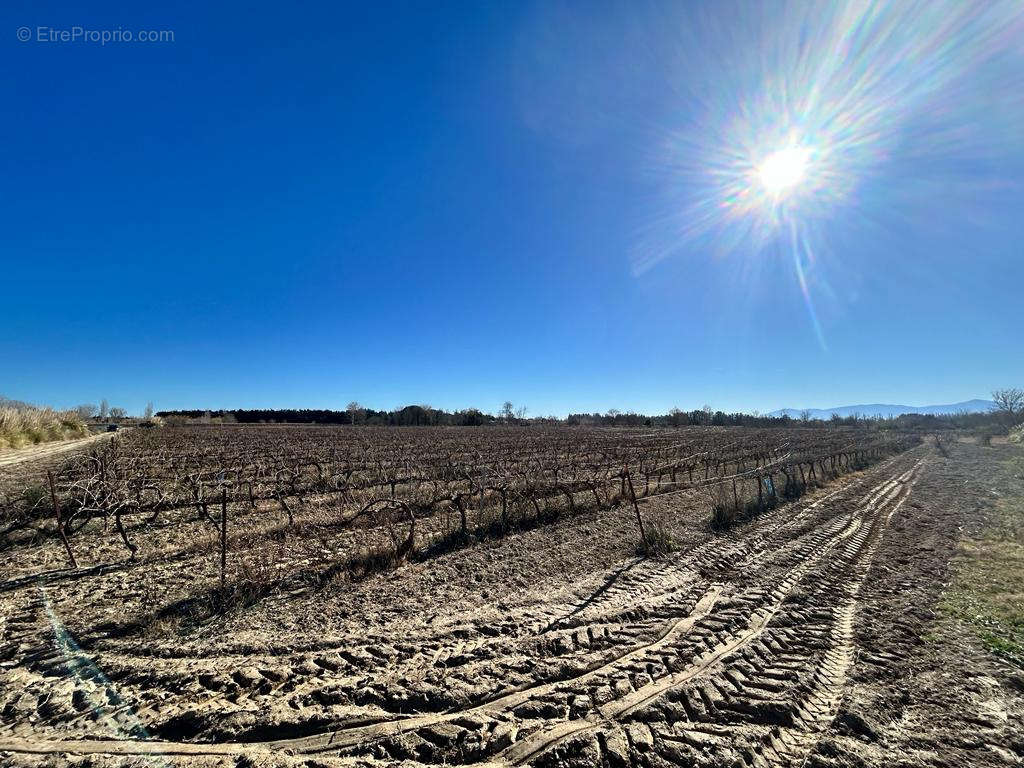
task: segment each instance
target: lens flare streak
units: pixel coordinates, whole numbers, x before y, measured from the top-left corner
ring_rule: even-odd
[[[66,629],[56,614],[45,588],[39,587],[46,616],[53,632],[55,650],[61,655],[66,673],[76,687],[85,693],[84,699],[89,700],[88,691],[95,689],[102,690],[107,704],[92,706],[93,719],[104,726],[117,738],[149,740],[150,735],[129,704],[122,699],[109,679],[81,649],[73,637]],[[142,755],[132,758],[136,763],[154,768],[170,768],[168,762],[160,755]]]
[[[881,210],[884,202],[857,195],[870,182],[885,178],[887,206],[898,200],[901,186],[909,197],[920,191],[913,178],[893,178],[886,172],[895,162],[911,156],[924,166],[969,167],[978,157],[994,157],[1008,148],[993,145],[979,118],[996,98],[1012,124],[1024,118],[1024,100],[1020,96],[1024,31],[1024,3],[908,2],[897,3],[780,4],[745,5],[730,28],[711,30],[721,40],[722,60],[711,63],[688,60],[680,100],[699,103],[698,118],[665,130],[667,139],[661,160],[653,165],[664,182],[661,210],[650,221],[634,253],[634,272],[640,275],[671,255],[702,253],[721,259],[763,258],[788,247],[813,330],[824,349],[825,335],[811,298],[829,266],[811,258],[836,220],[849,227],[854,217]],[[1006,130],[1001,139],[1019,149],[1024,133]],[[934,189],[935,196],[949,194],[950,183]]]
[[[810,249],[806,239],[802,234],[798,236],[796,224],[791,221],[790,232],[790,249],[793,256],[795,271],[810,321],[818,341],[823,351],[828,351],[823,331],[815,309],[814,302],[808,284],[804,268],[805,258],[808,263],[813,263],[813,253]]]

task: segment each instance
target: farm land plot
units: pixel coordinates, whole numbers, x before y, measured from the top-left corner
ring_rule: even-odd
[[[244,427],[170,428],[106,439],[58,465],[19,464],[4,476],[0,645],[0,760],[15,765],[350,765],[354,764],[685,765],[1017,764],[1024,748],[1019,736],[1024,678],[1013,664],[967,639],[937,611],[961,530],[981,527],[993,487],[1013,489],[1012,463],[994,453],[1018,451],[867,430],[699,428],[670,430]],[[57,536],[55,501],[67,542]]]

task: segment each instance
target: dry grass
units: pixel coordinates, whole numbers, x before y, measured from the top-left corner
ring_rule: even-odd
[[[965,537],[958,545],[954,580],[945,593],[941,605],[947,614],[974,628],[983,644],[992,652],[1024,669],[1024,482],[1024,455],[1018,454],[1009,459],[1007,466],[1017,479],[1015,487],[1005,496],[995,501],[989,525],[975,537]]]
[[[0,397],[0,448],[18,448],[22,446],[87,435],[89,430],[86,425],[74,411],[59,411],[46,407],[41,408]]]

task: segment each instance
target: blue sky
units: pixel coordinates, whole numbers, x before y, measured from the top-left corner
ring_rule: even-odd
[[[126,407],[342,407],[353,398],[378,409],[415,402],[495,411],[506,398],[528,406],[532,415],[609,409],[662,412],[673,406],[753,410],[878,402],[925,404],[985,397],[991,388],[1024,384],[1024,216],[1024,63],[1012,40],[1022,30],[1019,4],[995,4],[952,25],[908,2],[896,13],[824,13],[820,4],[614,3],[183,4],[164,8],[136,3],[83,5],[9,2],[0,13],[5,119],[0,123],[4,296],[0,309],[0,394],[63,407],[104,398]],[[802,186],[774,207],[723,191],[737,178],[744,184],[781,140],[805,142],[813,153]],[[41,42],[36,28],[73,29],[173,30],[173,43]]]

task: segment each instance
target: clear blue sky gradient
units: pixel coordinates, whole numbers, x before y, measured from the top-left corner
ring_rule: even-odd
[[[531,415],[615,409],[654,412],[711,405],[724,410],[823,407],[857,402],[940,403],[986,396],[991,388],[1024,384],[1024,65],[1011,48],[983,61],[956,61],[960,44],[936,55],[962,74],[911,107],[894,99],[878,106],[888,143],[845,199],[813,223],[821,261],[808,284],[822,332],[813,327],[785,238],[734,242],[723,226],[690,238],[678,202],[704,194],[677,166],[701,167],[702,149],[724,139],[713,128],[760,88],[771,89],[793,73],[772,70],[773,48],[798,32],[799,6],[710,3],[475,3],[141,4],[4,3],[0,28],[5,118],[0,124],[4,284],[0,315],[0,395],[61,406],[106,399],[137,412],[150,399],[158,407],[342,407],[353,398],[378,409],[413,403],[497,410],[505,398],[528,405]],[[173,29],[173,44],[20,43],[17,28]],[[664,257],[641,269],[637,258],[653,241]]]

